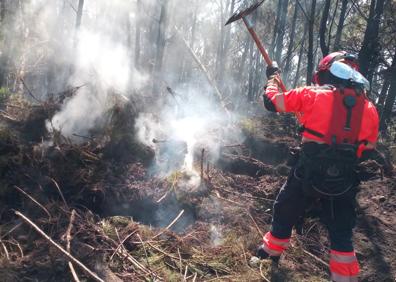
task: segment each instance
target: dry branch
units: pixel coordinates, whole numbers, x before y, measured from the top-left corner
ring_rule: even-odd
[[[72,237],[71,236],[71,232],[73,224],[75,217],[75,210],[72,210],[72,211],[68,228],[67,227],[66,238],[66,249],[70,254],[70,246]],[[80,281],[74,268],[73,264],[70,262],[68,262],[68,265],[71,271],[73,277],[76,282],[80,282]]]
[[[53,182],[57,189],[62,199],[62,200],[67,208],[69,208],[69,207],[61,190],[60,187],[56,181],[52,178],[49,179]],[[73,213],[74,212],[75,212],[73,209],[72,215]]]
[[[18,211],[15,211],[15,214],[20,217],[27,223],[31,226],[44,238],[50,243],[54,246],[65,255],[72,261],[78,265],[89,275],[94,279],[97,281],[104,282],[97,274],[93,272],[89,269],[81,262],[74,257],[68,252],[65,250],[58,244],[54,241],[43,231],[34,223],[28,218],[24,215]]]
[[[164,232],[172,227],[183,214],[184,212],[184,210],[182,210],[174,220],[163,230],[152,238],[153,239],[157,238],[158,237],[164,233]]]
[[[47,215],[48,215],[49,219],[53,218],[51,216],[51,215],[47,209],[41,204],[31,196],[23,190],[17,186],[15,184],[14,187],[16,189],[31,200],[36,204],[43,210],[44,210]]]

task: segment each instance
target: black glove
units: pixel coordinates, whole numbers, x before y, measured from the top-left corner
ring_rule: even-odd
[[[266,75],[268,79],[274,75],[279,74],[280,72],[279,66],[278,66],[277,62],[274,61],[272,64],[272,66],[267,66],[266,73]]]

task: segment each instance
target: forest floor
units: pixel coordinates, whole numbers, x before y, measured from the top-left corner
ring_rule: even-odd
[[[297,140],[289,135],[278,117],[251,119],[244,124],[248,137],[241,146],[224,147],[218,162],[207,164],[199,149],[196,154],[195,172],[179,169],[165,176],[154,174],[151,165],[156,152],[135,142],[131,125],[121,121],[130,115],[128,106],[115,107],[110,123],[100,138],[88,139],[77,145],[54,132],[47,143],[41,137],[47,135],[44,123],[58,107],[49,103],[32,107],[18,98],[3,106],[0,130],[0,281],[152,281],[329,281],[327,266],[329,246],[325,229],[314,217],[304,222],[302,235],[293,234],[291,246],[282,258],[278,269],[272,268],[270,261],[255,261],[252,256],[264,233],[269,229],[273,202],[288,173],[286,162],[289,147],[297,144]],[[396,178],[377,178],[364,183],[358,196],[358,220],[355,235],[356,250],[362,270],[361,281],[395,281],[396,277],[396,193]],[[56,243],[79,262],[68,263],[68,257],[57,248]],[[45,236],[33,227],[33,223],[44,232]]]

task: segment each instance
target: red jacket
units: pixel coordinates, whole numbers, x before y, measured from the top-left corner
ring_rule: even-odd
[[[320,137],[315,134],[310,133],[311,130],[326,135],[332,128],[333,105],[336,88],[331,86],[315,87],[303,87],[291,90],[283,94],[279,93],[277,85],[273,80],[270,80],[267,86],[266,93],[267,99],[271,101],[277,112],[295,112],[299,121],[304,128],[311,129],[303,131],[303,137],[323,143],[330,143],[324,137]],[[360,146],[358,154],[360,156],[363,150],[367,149],[367,143],[374,147],[377,141],[379,128],[379,119],[377,111],[374,105],[367,99],[362,97],[363,101],[362,104],[361,117],[358,121],[361,125],[356,127],[359,132],[356,133],[357,139],[354,143],[365,143]],[[344,110],[338,107],[337,111],[347,111],[343,106]],[[268,100],[266,106],[268,109]],[[338,139],[336,143],[340,143]]]

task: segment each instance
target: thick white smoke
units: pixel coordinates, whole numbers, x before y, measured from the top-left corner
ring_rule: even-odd
[[[109,95],[122,95],[127,98],[133,92],[127,91],[130,84],[135,90],[140,90],[144,85],[148,78],[136,70],[131,64],[127,48],[122,43],[115,41],[107,35],[83,28],[79,35],[74,73],[69,84],[76,86],[88,84],[88,86],[82,88],[77,95],[72,98],[66,103],[61,111],[53,117],[52,124],[56,129],[61,131],[63,135],[70,137],[74,134],[82,135],[102,120],[105,113],[112,106],[109,102]]]

